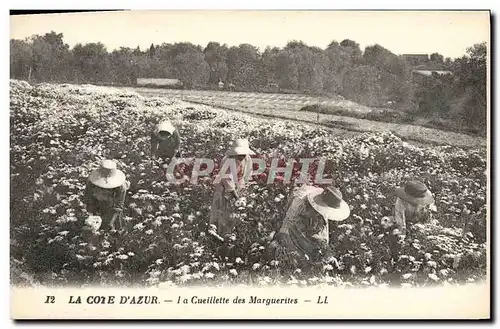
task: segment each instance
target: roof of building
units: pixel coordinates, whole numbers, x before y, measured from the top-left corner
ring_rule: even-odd
[[[423,57],[427,58],[430,56],[427,54],[402,54],[402,56],[407,57]]]
[[[452,74],[452,72],[451,71],[443,70],[414,70],[411,72],[416,73],[422,75],[428,76],[432,76],[433,72],[434,73],[441,75]]]
[[[172,84],[177,84],[182,83],[182,81],[178,79],[160,78],[137,78],[137,83],[144,83],[163,84],[169,85]]]
[[[415,67],[414,70],[433,71],[449,71],[449,70],[445,65],[437,63],[432,62],[428,62],[428,63],[421,65]]]

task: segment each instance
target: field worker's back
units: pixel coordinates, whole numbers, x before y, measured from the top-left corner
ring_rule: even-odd
[[[180,144],[180,136],[177,129],[168,121],[164,121],[157,125],[151,135],[151,149],[152,153],[159,157],[168,159],[172,159],[176,155],[179,150]]]

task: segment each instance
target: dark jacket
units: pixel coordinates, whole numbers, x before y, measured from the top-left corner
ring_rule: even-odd
[[[151,149],[152,153],[157,155],[159,157],[170,159],[177,155],[180,147],[180,136],[177,130],[173,130],[175,131],[168,137],[162,140],[155,132],[151,133]]]
[[[121,222],[123,216],[124,204],[126,193],[129,187],[129,183],[127,182],[117,188],[109,189],[100,188],[89,181],[87,181],[85,195],[85,199],[87,207],[87,211],[101,216],[104,224],[109,222],[115,214],[118,216],[118,221]]]

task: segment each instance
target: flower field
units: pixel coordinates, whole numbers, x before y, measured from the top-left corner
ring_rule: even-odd
[[[160,285],[282,285],[391,286],[417,286],[473,282],[485,279],[487,272],[487,222],[486,149],[463,149],[453,146],[418,147],[406,143],[390,132],[370,132],[344,138],[331,136],[328,130],[271,119],[261,119],[246,115],[166,98],[145,97],[118,89],[81,85],[30,85],[22,81],[10,80],[11,153],[11,254],[12,282],[51,285]],[[212,178],[200,178],[198,184],[172,184],[163,179],[162,172],[149,155],[149,134],[154,123],[163,118],[170,118],[181,132],[183,157],[211,158],[220,161],[229,142],[235,138],[248,138],[254,151],[263,159],[271,157],[296,158],[326,157],[328,161],[325,172],[336,184],[351,207],[351,216],[344,222],[331,225],[331,245],[335,256],[316,268],[306,269],[285,268],[267,253],[269,242],[284,216],[287,198],[293,187],[277,177],[274,184],[264,184],[266,172],[257,177],[247,191],[236,215],[238,219],[234,234],[223,242],[206,233],[213,192]],[[125,233],[100,231],[94,234],[83,228],[87,214],[82,200],[87,175],[104,158],[115,159],[132,184],[127,196],[125,214],[129,230]],[[408,178],[419,176],[435,195],[437,211],[431,223],[411,225],[405,239],[397,240],[391,235],[392,229],[384,217],[391,214],[394,201],[392,191]],[[189,167],[183,172],[189,176]]]

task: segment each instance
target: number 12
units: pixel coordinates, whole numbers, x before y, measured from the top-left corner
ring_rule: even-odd
[[[51,304],[55,303],[55,297],[53,296],[47,296],[46,299],[45,303],[51,303]]]

